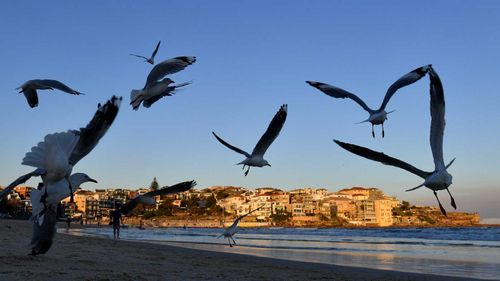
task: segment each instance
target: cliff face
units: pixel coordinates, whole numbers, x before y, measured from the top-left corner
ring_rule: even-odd
[[[440,211],[430,208],[423,208],[419,209],[413,209],[409,212],[405,212],[404,214],[394,217],[394,226],[437,226],[435,227],[444,226],[473,226],[479,224],[481,219],[479,214],[475,213],[449,212],[447,217],[443,216]]]

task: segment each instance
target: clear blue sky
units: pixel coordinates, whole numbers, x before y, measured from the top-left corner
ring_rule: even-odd
[[[154,176],[163,186],[194,178],[201,188],[213,185],[234,185],[252,188],[270,186],[286,189],[301,187],[325,187],[332,191],[351,186],[373,186],[382,188],[386,193],[416,203],[436,205],[432,192],[424,188],[407,194],[404,189],[419,185],[423,180],[406,171],[372,162],[346,152],[332,142],[333,138],[365,146],[404,160],[424,170],[433,170],[433,162],[428,140],[430,119],[427,77],[401,91],[390,100],[388,110],[396,110],[386,123],[386,139],[380,138],[380,127],[376,127],[377,139],[371,137],[369,123],[354,124],[367,118],[367,113],[350,100],[335,100],[308,86],[304,80],[322,81],[356,93],[372,107],[378,107],[388,86],[403,74],[419,66],[432,63],[443,81],[447,105],[444,156],[446,162],[458,158],[450,169],[454,177],[451,188],[460,210],[480,212],[484,217],[500,217],[500,208],[494,195],[500,191],[500,125],[500,66],[500,1],[420,1],[410,3],[403,1],[51,1],[8,1],[0,9],[0,111],[0,184],[5,185],[33,168],[20,165],[25,153],[48,133],[74,129],[86,125],[95,111],[98,102],[103,102],[113,94],[125,97],[121,110],[114,124],[97,148],[75,167],[74,171],[85,172],[99,181],[98,185],[86,184],[88,189],[112,187],[136,188],[149,185]],[[177,82],[193,80],[193,84],[174,96],[162,99],[149,109],[141,108],[137,113],[128,105],[130,90],[142,87],[151,67],[128,53],[150,54],[158,40],[162,42],[156,61],[182,55],[195,55],[199,60],[187,69],[170,77]],[[234,166],[244,158],[222,146],[211,134],[212,129],[229,142],[250,152],[282,103],[289,103],[289,116],[281,134],[267,152],[266,157],[273,167],[251,169],[249,176],[245,178],[240,166]],[[33,78],[55,78],[87,95],[71,96],[64,93],[41,91],[39,107],[30,109],[23,96],[13,89]],[[441,191],[440,196],[447,209],[451,209],[448,195]]]

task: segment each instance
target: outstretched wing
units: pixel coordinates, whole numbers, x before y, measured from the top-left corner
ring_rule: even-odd
[[[410,72],[406,74],[401,77],[389,87],[387,91],[383,101],[379,109],[379,111],[384,110],[387,104],[391,98],[395,93],[395,92],[401,88],[414,83],[424,77],[431,67],[431,65],[426,65],[413,70]]]
[[[197,182],[193,180],[191,181],[187,181],[176,184],[171,186],[167,186],[157,190],[146,193],[144,196],[148,196],[152,197],[157,196],[162,196],[166,195],[179,193],[187,191],[196,186]]]
[[[144,88],[148,87],[151,84],[163,78],[167,75],[175,73],[180,71],[184,69],[188,66],[196,62],[196,56],[181,56],[170,59],[166,60],[154,66],[150,72],[147,78],[146,84],[145,84]]]
[[[156,55],[160,46],[161,42],[160,40],[157,44],[157,45],[151,56],[151,60],[152,58],[153,60]]]
[[[286,120],[287,114],[287,104],[283,104],[273,118],[268,127],[266,131],[262,136],[254,148],[252,152],[252,156],[259,155],[264,155],[266,151],[279,134]]]
[[[364,109],[371,114],[375,111],[373,110],[366,105],[366,103],[357,96],[347,91],[337,87],[324,83],[312,81],[306,81],[309,85],[316,88],[329,96],[336,98],[349,98],[356,102],[357,103]]]
[[[388,156],[383,153],[374,151],[364,147],[359,146],[352,144],[346,143],[336,140],[333,141],[346,150],[350,152],[368,159],[375,161],[380,162],[386,165],[394,166],[405,170],[421,177],[425,179],[431,173],[423,171],[407,163],[395,158]]]
[[[430,82],[430,108],[431,116],[430,139],[430,144],[434,160],[435,168],[437,170],[441,170],[445,168],[443,154],[443,141],[445,125],[445,103],[444,92],[441,81],[438,75],[433,68],[430,68],[429,74]]]
[[[253,210],[252,210],[249,212],[241,216],[236,219],[235,220],[233,223],[233,225],[237,225],[242,219],[254,212],[262,208],[262,206],[257,208]]]
[[[149,59],[143,56],[134,54],[129,54],[132,56],[133,56],[145,59],[146,60],[147,60]]]
[[[37,92],[35,89],[29,88],[27,88],[22,91],[28,103],[31,108],[37,107],[39,102],[38,99]]]
[[[239,148],[236,147],[228,143],[222,139],[218,136],[212,131],[212,133],[220,143],[221,143],[230,149],[238,153],[245,155],[246,157],[250,157],[252,156],[248,153]]]
[[[97,110],[92,119],[85,128],[81,128],[79,131],[74,131],[80,138],[69,159],[69,163],[74,166],[77,162],[87,155],[97,144],[107,131],[115,119],[118,112],[122,97],[113,96],[102,106],[99,105]]]
[[[83,93],[77,91],[71,88],[59,81],[50,79],[36,79],[38,80],[33,80],[37,85],[38,86],[43,86],[49,88],[54,88],[70,94],[77,95],[83,95]]]
[[[1,201],[17,186],[24,183],[34,176],[40,176],[44,174],[45,174],[45,170],[39,168],[35,170],[34,171],[19,177],[5,188],[1,193],[0,191],[0,201]]]

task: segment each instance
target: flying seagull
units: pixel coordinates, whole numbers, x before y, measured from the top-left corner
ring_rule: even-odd
[[[151,64],[154,65],[154,60],[156,53],[157,53],[160,46],[161,41],[160,40],[157,44],[155,49],[152,54],[150,58],[147,58],[143,56],[134,54],[129,54],[136,57],[143,58],[145,61],[146,62]]]
[[[279,134],[286,120],[287,114],[287,104],[283,104],[270,123],[266,131],[262,136],[254,148],[251,155],[248,153],[241,149],[231,145],[222,139],[213,132],[212,133],[219,142],[230,149],[245,156],[247,158],[236,165],[243,165],[243,169],[248,165],[248,170],[244,173],[246,177],[247,176],[251,167],[258,167],[271,166],[267,161],[262,158],[269,147]]]
[[[189,85],[191,82],[182,83],[177,85],[171,85],[174,81],[165,76],[178,72],[184,69],[188,66],[196,62],[196,57],[192,56],[182,56],[166,60],[154,66],[147,78],[145,85],[142,90],[132,90],[130,97],[131,101],[130,102],[134,110],[137,110],[142,102],[144,107],[149,108],[154,103],[164,96],[170,96],[174,93],[176,89]]]
[[[37,90],[52,90],[57,89],[64,92],[74,95],[83,95],[83,93],[79,92],[56,80],[46,79],[35,79],[27,81],[15,90],[20,90],[19,93],[23,93],[28,103],[31,108],[38,106],[38,101]]]
[[[33,207],[33,213],[32,220],[34,220],[33,227],[33,236],[30,244],[31,248],[31,253],[29,254],[34,256],[46,253],[51,247],[56,232],[57,212],[57,204],[70,195],[64,181],[61,181],[59,185],[52,185],[50,189],[45,186],[40,190],[33,190],[30,195],[30,200]],[[82,173],[76,173],[70,176],[70,181],[72,182],[71,186],[78,187],[85,182],[98,182]],[[44,220],[40,220],[41,216],[43,216]]]
[[[361,106],[365,110],[369,113],[369,118],[359,123],[370,122],[372,125],[372,136],[375,137],[374,129],[374,125],[382,125],[382,137],[385,136],[383,123],[387,120],[387,115],[394,111],[386,112],[385,109],[387,104],[393,95],[401,88],[414,83],[423,77],[430,69],[431,65],[425,65],[427,66],[420,67],[404,75],[391,85],[387,91],[380,108],[375,110],[368,107],[363,100],[362,100],[357,96],[349,92],[337,87],[324,83],[312,81],[306,81],[309,85],[318,89],[329,96],[336,98],[350,98]]]
[[[154,191],[151,191],[142,195],[139,195],[132,199],[126,202],[119,210],[122,214],[126,215],[128,214],[141,203],[147,205],[155,205],[156,203],[155,196],[161,196],[183,192],[189,190],[198,184],[193,180],[179,183],[172,186],[166,186]]]
[[[451,204],[456,210],[456,203],[448,188],[452,183],[452,175],[446,171],[451,165],[455,159],[445,166],[443,155],[443,139],[445,124],[445,101],[443,88],[439,77],[433,68],[429,68],[430,86],[430,109],[432,117],[430,131],[430,144],[434,160],[435,168],[433,172],[427,172],[419,169],[407,163],[379,152],[374,151],[367,148],[334,140],[339,146],[353,153],[366,158],[406,170],[424,179],[424,183],[414,188],[406,190],[411,191],[424,186],[432,190],[438,202],[441,211],[446,217],[446,212],[441,203],[437,195],[436,191],[446,189],[451,197]]]
[[[262,208],[263,207],[259,207],[259,208],[253,210],[244,215],[241,216],[235,219],[232,225],[225,229],[224,233],[219,236],[218,237],[218,238],[223,237],[228,239],[229,246],[232,247],[234,247],[232,246],[237,244],[236,243],[233,237],[236,233],[238,230],[238,225],[241,220],[245,217],[258,210]],[[231,239],[233,243],[234,244],[231,244]]]
[[[93,118],[86,127],[79,130],[70,130],[66,132],[57,133],[46,135],[43,142],[38,143],[38,145],[33,147],[24,157],[22,164],[35,167],[43,172],[42,179],[45,185],[48,189],[52,183],[55,183],[64,178],[69,185],[71,197],[71,202],[73,202],[73,194],[70,180],[69,179],[73,166],[91,151],[109,128],[117,115],[122,98],[114,96],[102,106],[99,106]]]

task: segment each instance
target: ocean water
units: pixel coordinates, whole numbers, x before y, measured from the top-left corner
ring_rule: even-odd
[[[172,245],[191,248],[292,260],[401,271],[472,278],[500,280],[500,227],[448,228],[381,228],[359,229],[334,228],[330,229],[272,228],[241,229],[234,237],[237,245],[231,248],[227,244],[227,240],[217,237],[222,233],[223,229],[195,228],[148,228],[144,230],[130,227],[122,229],[121,234],[122,239]],[[113,238],[112,229],[108,227],[69,229],[70,234]],[[63,229],[59,232],[67,232]]]

